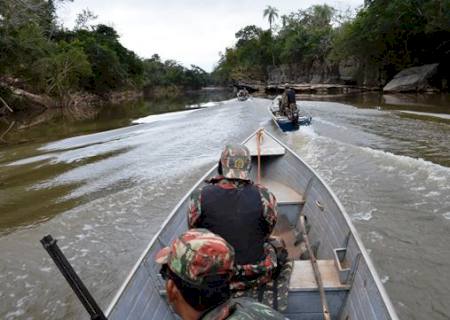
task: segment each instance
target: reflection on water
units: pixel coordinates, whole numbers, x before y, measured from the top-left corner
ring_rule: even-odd
[[[216,92],[190,96],[180,100],[141,101],[122,106],[105,106],[90,119],[71,118],[63,114],[56,115],[44,124],[34,124],[25,130],[15,127],[4,137],[9,143],[0,146],[0,319],[76,319],[85,317],[84,311],[41,247],[38,239],[49,233],[59,240],[63,250],[102,307],[106,307],[141,253],[175,204],[217,159],[225,143],[241,141],[260,126],[273,132],[318,171],[337,195],[352,218],[401,317],[405,319],[446,319],[450,317],[449,297],[450,233],[450,152],[450,126],[445,119],[405,115],[401,111],[449,114],[449,100],[440,95],[395,104],[374,94],[328,97],[332,102],[316,97],[303,97],[300,106],[313,116],[313,125],[288,134],[280,133],[267,114],[268,100],[254,98],[241,103],[231,98],[231,93]],[[33,121],[16,119],[19,124]],[[1,129],[7,128],[9,123],[1,123]]]
[[[0,145],[0,175],[1,179],[0,200],[0,232],[11,231],[18,226],[25,226],[36,221],[43,221],[63,211],[81,204],[78,196],[67,196],[79,187],[79,180],[55,185],[52,181],[52,177],[59,177],[60,180],[70,172],[71,176],[79,174],[75,168],[93,166],[97,163],[104,163],[109,158],[117,158],[124,154],[129,154],[136,144],[142,143],[132,138],[141,134],[130,126],[135,119],[151,115],[172,113],[176,111],[203,107],[215,101],[226,100],[234,94],[228,90],[211,90],[190,93],[182,97],[158,100],[142,100],[120,105],[106,105],[95,111],[75,110],[85,116],[70,116],[71,111],[63,110],[51,110],[29,117],[15,119],[15,126],[11,128],[7,123],[0,124],[0,131],[10,129],[3,138],[5,143]],[[76,143],[71,142],[67,143],[61,139],[81,135]],[[125,138],[129,139],[129,143],[122,143]],[[50,143],[45,142],[58,140],[62,142]],[[67,148],[73,149],[65,152],[60,152]],[[85,134],[103,132],[89,136]],[[112,132],[107,130],[122,128]],[[106,168],[94,169],[98,172]]]
[[[143,99],[127,103],[112,105],[104,105],[100,107],[83,107],[60,109],[36,110],[19,114],[8,120],[0,118],[0,137],[14,121],[14,127],[3,136],[3,141],[0,141],[0,151],[5,148],[5,144],[10,145],[26,143],[46,142],[76,135],[92,133],[130,125],[133,120],[148,115],[183,110],[187,108],[202,107],[202,104],[214,101],[220,101],[228,99],[234,96],[232,90],[222,89],[204,90],[189,92],[184,95],[171,98],[153,99]]]

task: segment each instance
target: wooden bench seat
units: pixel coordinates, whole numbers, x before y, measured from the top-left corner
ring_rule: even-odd
[[[298,260],[294,262],[294,266],[290,281],[289,288],[290,291],[318,291],[318,287],[316,283],[311,262],[308,260]],[[349,289],[348,285],[341,284],[338,271],[333,260],[317,260],[317,262],[321,275],[324,288],[326,291],[333,290],[347,290]]]

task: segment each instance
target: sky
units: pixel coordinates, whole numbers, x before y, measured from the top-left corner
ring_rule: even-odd
[[[281,0],[268,2],[255,0],[148,0],[75,0],[71,2],[64,2],[58,9],[58,16],[65,27],[73,28],[76,17],[83,9],[89,9],[99,17],[93,24],[103,23],[113,27],[119,32],[121,44],[133,51],[142,58],[149,58],[157,52],[163,60],[172,59],[188,67],[192,64],[197,65],[209,72],[213,69],[219,58],[219,52],[223,52],[225,48],[233,46],[235,42],[235,33],[244,26],[255,24],[261,28],[268,29],[269,25],[263,14],[264,8],[268,5],[278,8],[279,16],[301,9],[305,9],[312,5],[325,3],[341,10],[354,9],[362,6],[364,0],[349,0],[345,1],[335,0]]]

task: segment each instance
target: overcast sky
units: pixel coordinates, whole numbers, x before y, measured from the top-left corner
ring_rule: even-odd
[[[268,23],[263,17],[263,10],[268,5],[276,7],[279,11],[279,15],[286,14],[299,9],[304,9],[314,4],[326,3],[338,9],[355,9],[363,4],[363,0],[349,0],[345,1],[333,0],[305,0],[299,1],[289,0],[267,1],[235,0],[133,0],[74,0],[73,4],[68,2],[58,9],[58,14],[64,26],[72,28],[78,13],[87,8],[99,16],[95,23],[102,23],[113,26],[119,32],[121,44],[144,58],[149,58],[155,53],[159,54],[163,60],[172,59],[177,61],[188,67],[192,64],[197,65],[210,72],[219,59],[219,52],[223,52],[225,48],[233,45],[235,41],[234,34],[244,26],[254,24],[263,28],[268,28]]]

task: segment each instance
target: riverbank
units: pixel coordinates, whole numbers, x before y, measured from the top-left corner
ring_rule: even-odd
[[[85,91],[69,92],[60,97],[52,97],[42,93],[34,93],[24,86],[20,86],[21,81],[17,79],[7,78],[3,78],[0,82],[0,87],[2,95],[0,101],[0,116],[10,115],[15,112],[27,109],[35,110],[36,109],[78,108],[82,109],[88,107],[96,106],[104,104],[116,104],[141,98],[143,95],[143,91],[139,89],[130,89],[111,91],[101,94],[96,94]]]
[[[376,74],[371,74],[371,78],[366,74],[362,76],[358,74],[358,67],[351,72],[347,69],[336,66],[334,68],[316,67],[314,70],[308,69],[303,66],[290,66],[268,67],[268,76],[266,80],[237,80],[235,86],[238,87],[244,87],[251,92],[270,94],[281,94],[285,89],[286,85],[294,89],[297,94],[343,94],[372,91],[376,91],[399,94],[400,93],[444,93],[449,91],[448,82],[447,65],[435,63],[405,69],[399,72],[391,80],[382,79]]]

